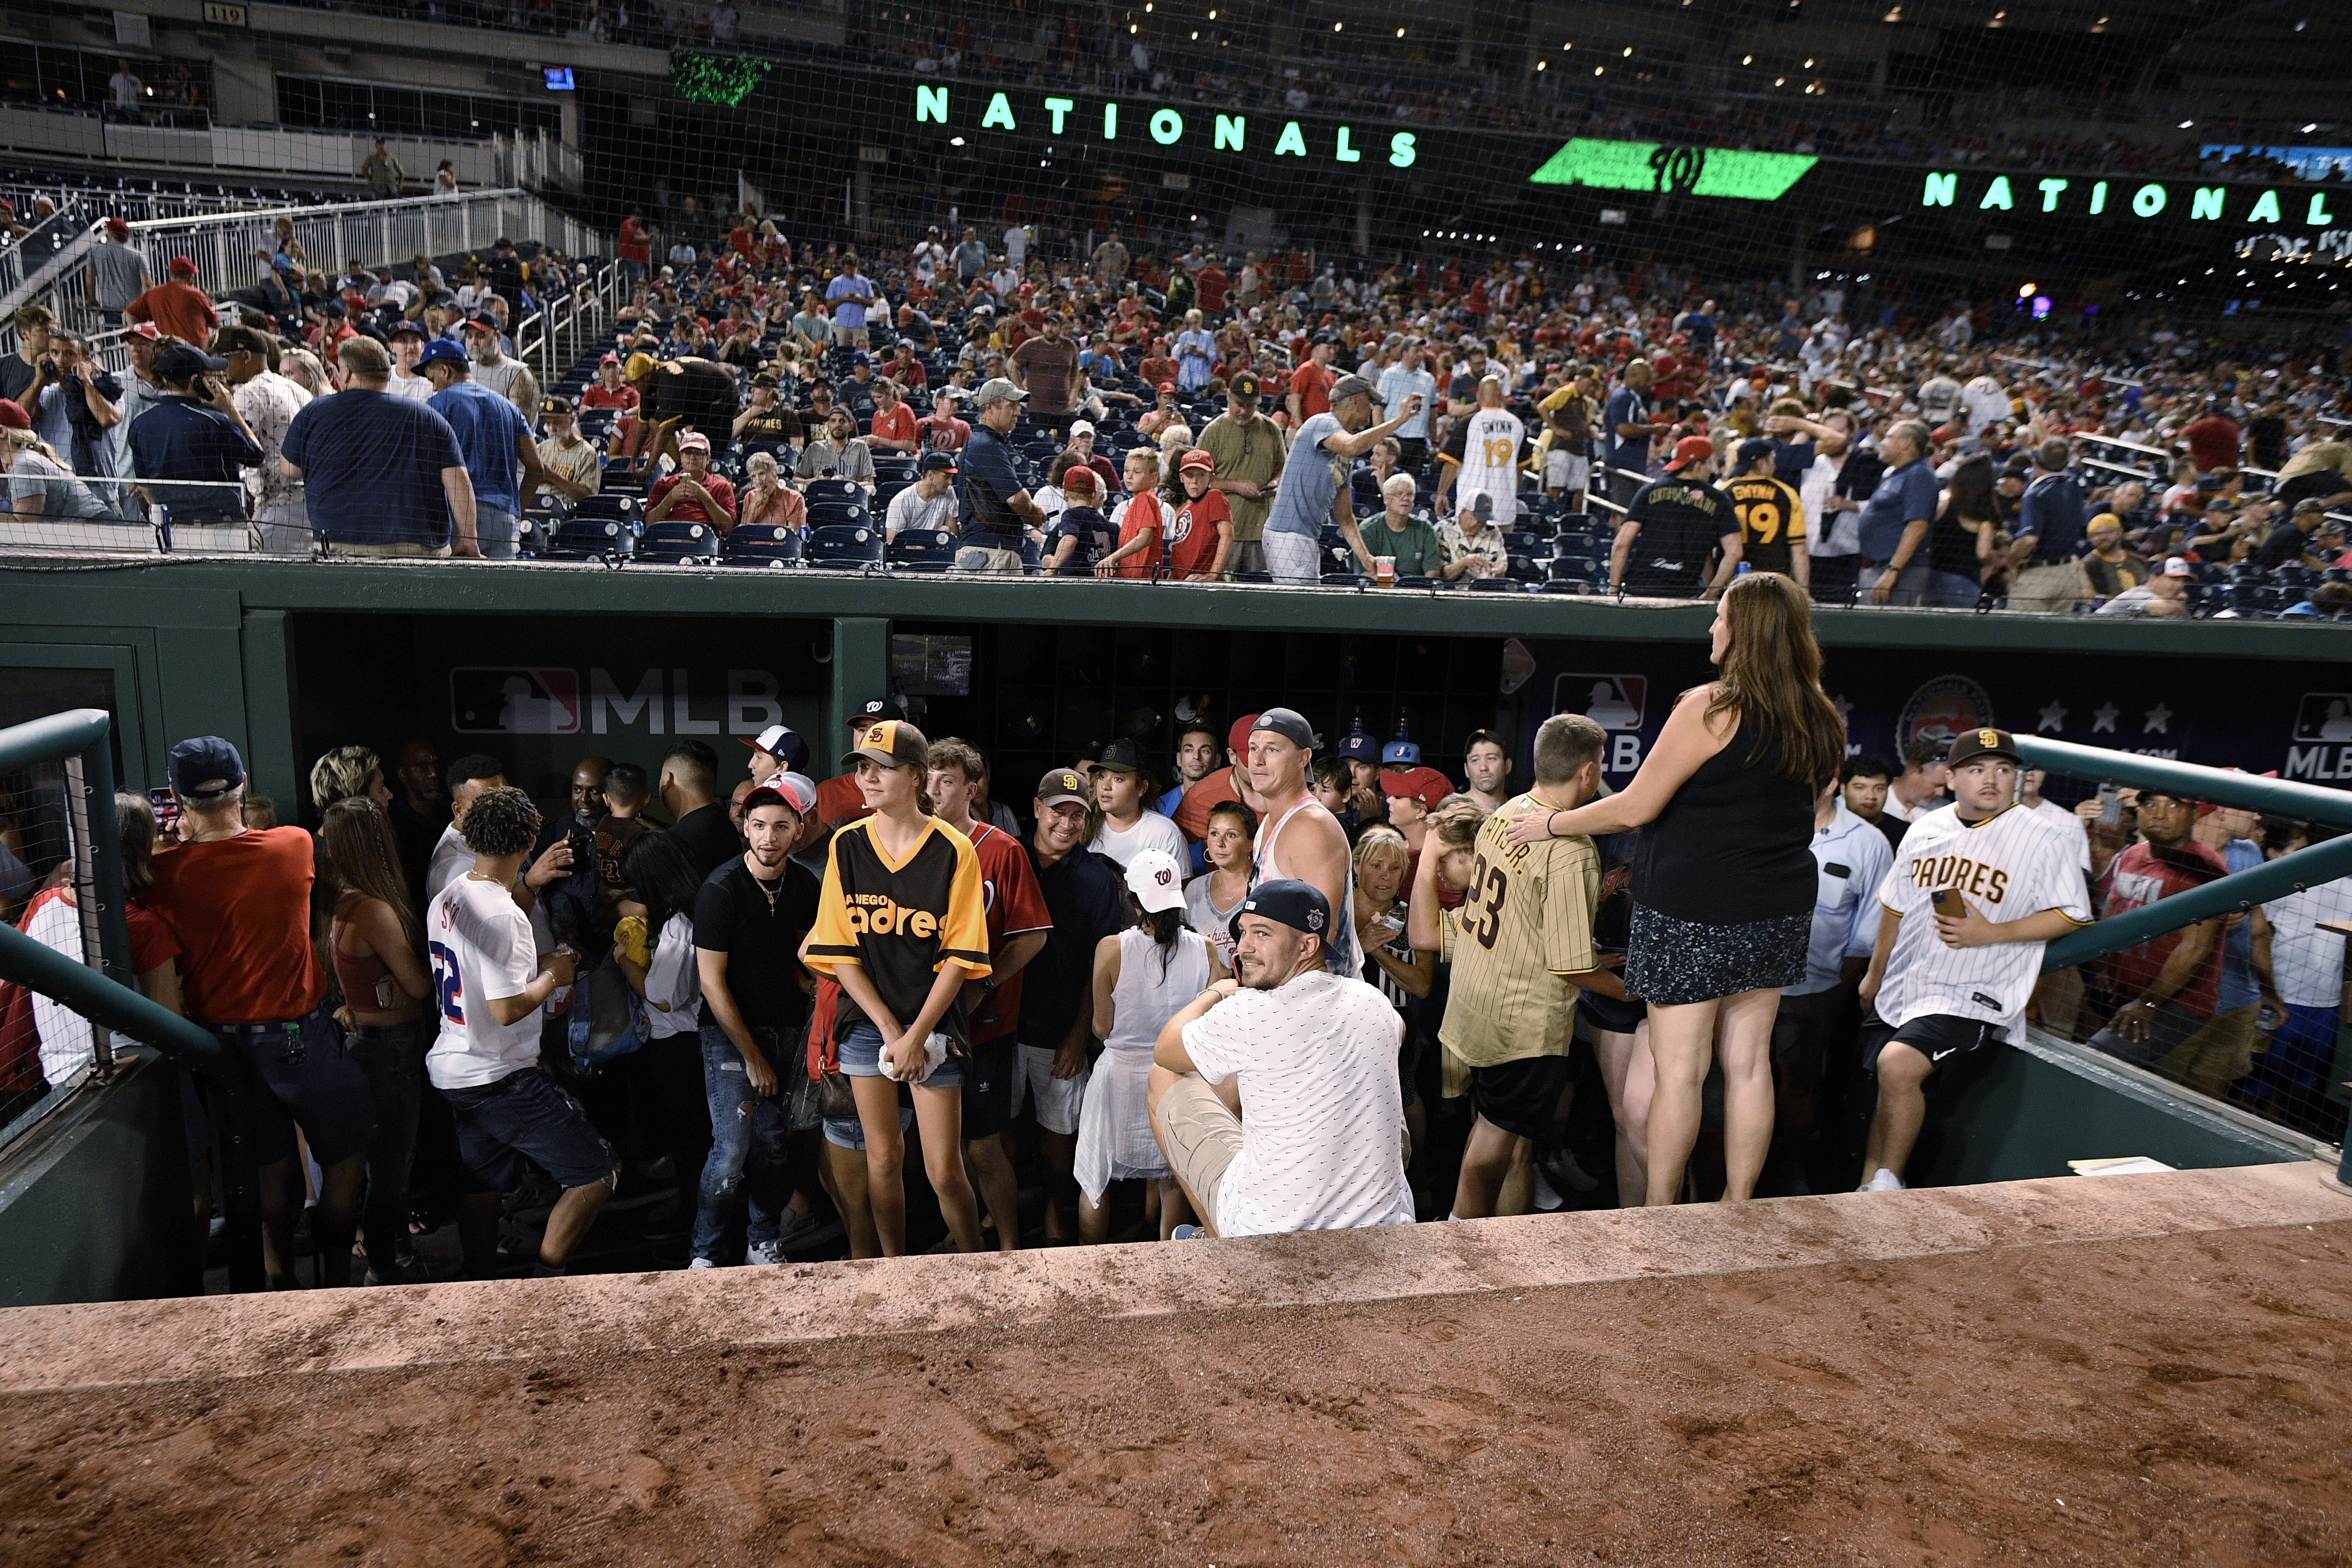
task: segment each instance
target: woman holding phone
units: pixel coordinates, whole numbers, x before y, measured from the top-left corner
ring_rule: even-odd
[[[963,1164],[961,1094],[971,1037],[961,987],[991,975],[982,868],[971,841],[933,816],[923,788],[930,759],[925,736],[904,720],[885,720],[867,728],[844,763],[855,767],[858,791],[872,814],[837,831],[830,844],[816,923],[805,951],[807,967],[838,981],[842,994],[834,1026],[841,1071],[851,1079],[866,1146],[869,1197],[884,1256],[905,1252],[904,1142],[898,1113],[899,1084],[909,1084],[929,1178],[958,1250],[981,1251],[977,1204]]]

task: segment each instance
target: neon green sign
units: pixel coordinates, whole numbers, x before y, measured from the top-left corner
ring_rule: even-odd
[[[2194,221],[2282,224],[2299,220],[2309,227],[2326,227],[2336,221],[2329,191],[2255,189],[2229,185],[2185,186],[2161,182],[1999,174],[1969,176],[1966,190],[1958,172],[1929,172],[1925,174],[1921,206],[1978,211],[2100,216],[2129,210],[2137,218],[2154,218],[2168,213]]]
[[[747,57],[713,57],[678,52],[672,58],[672,86],[677,97],[684,101],[738,108],[773,69],[771,61]]]
[[[1706,148],[1697,146],[1576,138],[1564,144],[1528,177],[1528,183],[1583,186],[1599,189],[1769,201],[1780,198],[1820,161],[1814,155]]]
[[[1076,100],[1062,96],[1017,100],[1010,92],[995,91],[986,97],[976,128],[982,131],[1028,132],[1057,137],[1092,135],[1107,142],[1143,138],[1163,148],[1187,144],[1221,153],[1244,153],[1254,144],[1263,151],[1270,132],[1272,156],[1339,164],[1381,163],[1400,170],[1412,167],[1418,159],[1417,132],[1367,133],[1348,125],[1306,127],[1296,119],[1279,124],[1260,119],[1254,132],[1251,115],[1195,111],[1190,119],[1178,108],[1162,106],[1148,111],[1139,108],[1123,122],[1120,103],[1109,100],[1084,112]],[[917,126],[951,127],[950,86],[917,85],[914,89],[914,121]],[[980,94],[966,93],[964,114]]]

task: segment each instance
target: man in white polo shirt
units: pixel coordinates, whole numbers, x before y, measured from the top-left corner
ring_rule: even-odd
[[[1213,984],[1167,1023],[1156,1042],[1149,1094],[1155,1133],[1205,1231],[1219,1237],[1413,1223],[1414,1209],[1404,1170],[1403,1110],[1397,1065],[1402,1019],[1373,986],[1327,969],[1322,937],[1332,922],[1328,899],[1310,883],[1279,879],[1259,884],[1233,918],[1236,976]]]

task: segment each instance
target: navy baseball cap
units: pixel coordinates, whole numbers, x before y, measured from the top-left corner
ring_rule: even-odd
[[[1422,753],[1418,744],[1401,737],[1381,748],[1381,761],[1383,765],[1399,764],[1406,766],[1418,766],[1422,761]]]
[[[1143,765],[1142,748],[1130,739],[1120,738],[1105,744],[1096,765],[1097,769],[1123,773],[1139,773]]]
[[[1742,468],[1764,458],[1775,457],[1780,446],[1769,437],[1751,437],[1741,443],[1737,451],[1737,460]]]
[[[213,356],[190,344],[176,343],[163,349],[157,356],[153,367],[158,378],[169,382],[186,382],[204,373],[218,374],[227,369],[226,358]]]
[[[1315,745],[1314,731],[1303,717],[1288,708],[1276,707],[1268,709],[1257,715],[1250,729],[1252,732],[1269,731],[1278,734],[1303,749],[1312,751]]]
[[[908,717],[903,700],[894,695],[868,700],[849,716],[848,723],[859,723],[876,721],[905,720]]]
[[[795,772],[804,771],[810,754],[806,742],[791,728],[780,724],[768,727],[756,737],[738,737],[747,747],[773,755],[785,764],[785,771]]]
[[[232,743],[218,736],[201,736],[179,742],[168,752],[167,775],[173,791],[184,801],[205,802],[219,798],[244,784],[247,777],[238,752]]]
[[[1359,729],[1350,732],[1342,744],[1339,751],[1340,757],[1349,762],[1360,762],[1377,766],[1381,758],[1381,748],[1378,742]]]
[[[1265,881],[1255,887],[1229,921],[1229,933],[1238,942],[1241,935],[1240,921],[1244,916],[1252,914],[1327,939],[1331,918],[1328,900],[1320,889],[1303,880],[1283,879]]]
[[[445,337],[437,337],[426,343],[417,358],[419,367],[439,361],[452,361],[461,363],[469,363],[466,351],[457,341]]]

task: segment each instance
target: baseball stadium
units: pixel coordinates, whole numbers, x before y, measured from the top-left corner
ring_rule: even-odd
[[[993,0],[932,11],[749,0],[144,0],[138,9],[13,12],[0,154],[0,1397],[8,1563],[2329,1564],[2352,1560],[2342,1331],[2352,1300],[2352,626],[2351,16],[2293,0],[1578,2]]]

